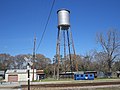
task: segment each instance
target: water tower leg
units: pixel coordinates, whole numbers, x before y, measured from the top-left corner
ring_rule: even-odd
[[[59,80],[59,70],[60,58],[60,30],[58,29],[57,42],[56,52],[57,64],[57,80]]]
[[[74,44],[72,36],[72,32],[70,30],[70,37],[72,42],[72,46],[74,54],[74,61],[72,62],[75,62],[75,69],[78,73],[78,62],[76,58],[76,54]]]
[[[64,62],[65,66],[65,70],[64,70],[66,74],[66,36],[65,38],[66,32],[65,34],[66,31],[64,29],[63,33],[64,43],[64,58],[65,64]]]
[[[69,37],[69,33],[67,29],[67,37],[68,43],[68,47],[69,51],[68,49],[69,53],[70,64],[71,76],[72,74],[72,66],[71,55],[70,42]]]

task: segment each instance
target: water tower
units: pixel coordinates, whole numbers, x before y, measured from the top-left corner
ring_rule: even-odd
[[[70,11],[66,9],[61,9],[57,11],[58,19],[58,33],[57,38],[56,53],[56,57],[57,63],[56,61],[57,65],[57,79],[59,79],[59,73],[60,73],[59,71],[62,60],[61,59],[61,55],[63,60],[64,57],[64,62],[67,61],[69,61],[69,65],[68,67],[66,63],[63,63],[67,66],[64,67],[64,72],[68,72],[67,69],[68,68],[69,68],[69,72],[78,71],[78,69],[76,59],[74,44],[73,42],[72,35],[70,28]],[[75,70],[73,66],[73,65],[75,65]],[[76,64],[76,65],[74,64],[75,62]]]

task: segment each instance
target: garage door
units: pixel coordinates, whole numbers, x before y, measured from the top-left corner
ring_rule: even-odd
[[[9,75],[8,77],[8,81],[11,82],[17,82],[18,80],[18,75]]]

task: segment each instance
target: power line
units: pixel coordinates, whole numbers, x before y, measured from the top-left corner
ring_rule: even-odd
[[[42,41],[47,28],[48,23],[52,12],[54,6],[55,0],[53,0],[51,8],[48,16],[47,21],[45,25],[45,27],[41,37],[40,41],[36,50],[36,53],[39,48]]]

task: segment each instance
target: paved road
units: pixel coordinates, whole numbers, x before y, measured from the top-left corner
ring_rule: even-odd
[[[22,90],[21,87],[21,83],[17,82],[11,82],[13,83],[7,82],[0,84],[0,90]],[[16,87],[17,87],[17,88],[16,89]]]

